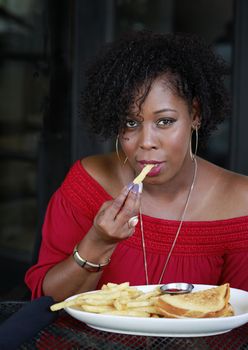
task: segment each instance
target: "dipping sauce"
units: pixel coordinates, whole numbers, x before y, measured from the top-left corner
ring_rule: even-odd
[[[192,284],[188,283],[169,283],[161,286],[160,289],[163,292],[161,293],[174,294],[180,294],[189,293],[193,290],[194,286]]]

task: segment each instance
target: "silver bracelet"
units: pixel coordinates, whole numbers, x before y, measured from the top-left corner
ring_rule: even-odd
[[[110,259],[108,259],[108,261],[104,263],[101,263],[97,264],[87,261],[89,260],[84,259],[79,255],[78,250],[78,245],[76,245],[73,251],[73,257],[76,263],[81,267],[91,272],[98,272],[102,270],[110,263]]]

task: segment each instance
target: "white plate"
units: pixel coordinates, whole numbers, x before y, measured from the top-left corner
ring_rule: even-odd
[[[68,314],[77,319],[85,323],[89,326],[96,329],[104,331],[134,335],[165,337],[195,337],[215,335],[227,332],[248,322],[248,292],[234,288],[230,288],[231,293],[230,300],[235,312],[235,316],[227,317],[198,319],[194,318],[176,319],[134,317],[96,314],[85,312],[69,307],[65,309]],[[206,285],[194,284],[194,291],[202,290],[208,288],[215,287],[210,285]],[[151,285],[147,286],[137,286],[141,291],[147,292],[155,288],[157,285]],[[68,300],[77,296],[74,296],[67,299]]]

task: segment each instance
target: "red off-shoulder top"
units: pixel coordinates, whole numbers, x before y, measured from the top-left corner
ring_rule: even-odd
[[[198,284],[218,285],[227,282],[233,287],[248,290],[248,216],[212,221],[187,221],[183,223],[180,233],[165,272],[162,282],[187,282]],[[49,269],[72,254],[75,244],[79,242],[92,226],[93,219],[103,202],[113,199],[87,172],[78,160],[72,167],[60,188],[55,192],[50,201],[47,210],[43,227],[42,240],[39,256],[38,263],[28,270],[25,277],[26,283],[31,290],[33,299],[42,295],[42,280]],[[145,285],[145,275],[140,226],[137,225],[134,235],[128,239],[119,243],[112,256],[111,261],[107,268],[103,271],[98,287],[107,282],[120,283],[128,280],[131,285]],[[180,222],[173,220],[164,220],[143,215],[143,219],[149,280],[149,284],[157,284]]]

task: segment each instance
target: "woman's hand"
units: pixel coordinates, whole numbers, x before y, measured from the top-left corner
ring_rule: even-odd
[[[131,222],[128,221],[134,216],[138,216],[140,204],[140,192],[139,194],[140,185],[134,183],[130,190],[130,186],[125,187],[117,198],[111,201],[105,202],[100,209],[94,220],[94,230],[97,238],[101,240],[111,244],[116,243],[124,239],[126,239],[134,233],[135,227],[138,221],[138,219]]]
[[[78,244],[78,252],[81,257],[89,262],[97,264],[106,262],[111,256],[118,242],[128,238],[134,232],[134,228],[130,227],[127,222],[133,217],[137,215],[139,210],[140,200],[139,185],[134,185],[130,190],[129,186],[124,188],[118,197],[114,200],[106,202],[102,205],[95,218],[93,225],[85,236]],[[90,272],[86,269],[80,267],[75,262],[71,254],[68,258],[54,265],[47,273],[44,279],[42,287],[45,295],[51,295],[57,301],[62,300],[71,295],[81,293],[85,291],[96,289],[102,273],[101,271],[94,273]]]

